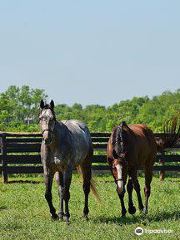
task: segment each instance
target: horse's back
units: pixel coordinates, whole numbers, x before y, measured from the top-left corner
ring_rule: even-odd
[[[65,120],[61,122],[68,128],[68,129],[70,133],[71,143],[72,147],[73,145],[75,160],[75,165],[79,165],[88,155],[91,150],[92,152],[92,143],[90,133],[88,127],[82,122],[78,120]]]
[[[140,124],[132,124],[134,125],[129,125],[129,129],[130,128],[134,135],[132,142],[134,142],[134,144],[132,145],[136,146],[137,157],[140,161],[142,166],[146,163],[146,165],[148,160],[149,162],[149,159],[153,159],[156,155],[157,147],[156,148],[156,143],[154,135],[150,128],[146,125]]]
[[[85,133],[89,138],[90,135],[88,127],[83,122],[79,120],[74,119],[72,120],[63,120],[62,123],[66,125],[70,132],[76,134],[81,134]]]
[[[156,145],[156,143],[154,135],[152,131],[147,125],[139,124],[132,124],[134,125],[129,125],[129,127],[135,135],[137,137],[143,141],[149,141],[147,142],[151,145]]]

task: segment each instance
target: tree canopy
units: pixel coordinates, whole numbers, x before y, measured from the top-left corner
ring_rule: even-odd
[[[126,121],[129,124],[139,123],[146,124],[155,132],[160,132],[163,130],[163,126],[166,120],[171,119],[176,113],[180,111],[180,88],[174,92],[166,91],[161,94],[150,99],[148,96],[140,97],[135,97],[130,100],[122,101],[111,106],[107,107],[96,104],[97,105],[88,105],[84,107],[80,104],[76,103],[72,106],[62,103],[56,103],[55,110],[58,119],[62,120],[65,119],[77,119],[81,120],[87,124],[91,132],[111,132],[113,128],[122,121]],[[39,131],[38,119],[39,103],[41,99],[47,100],[48,95],[41,89],[32,89],[28,86],[16,87],[18,86],[10,86],[6,91],[0,94],[0,131]]]

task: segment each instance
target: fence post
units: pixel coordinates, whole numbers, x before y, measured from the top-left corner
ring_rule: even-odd
[[[165,176],[165,170],[161,170],[159,173],[159,180],[162,181],[164,180]],[[166,161],[162,160],[159,162],[160,166],[165,166],[165,162]],[[163,155],[165,155],[164,151],[162,154]]]
[[[7,171],[6,172],[7,168],[7,163],[5,158],[3,157],[7,155],[6,140],[6,134],[2,134],[2,140],[1,147],[2,163],[2,181],[3,183],[7,183],[8,182],[8,178]]]

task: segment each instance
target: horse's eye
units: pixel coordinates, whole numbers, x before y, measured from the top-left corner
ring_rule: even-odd
[[[45,118],[41,117],[40,116],[39,120],[45,122],[47,120]]]

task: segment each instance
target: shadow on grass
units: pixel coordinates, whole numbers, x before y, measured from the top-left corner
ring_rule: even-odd
[[[176,179],[174,180],[168,179],[167,181],[169,182],[180,183],[180,179]]]
[[[145,215],[141,213],[137,216],[131,215],[133,216],[119,217],[111,217],[101,216],[96,218],[91,220],[96,223],[99,222],[109,224],[128,225],[138,223],[142,224],[146,226],[147,225],[151,222],[161,222],[165,220],[180,220],[180,211],[167,212],[166,211],[152,215]]]
[[[8,208],[5,206],[0,206],[0,211],[6,210]]]
[[[38,181],[24,180],[12,180],[14,181],[9,181],[5,184],[21,183],[25,183],[26,184],[27,183],[38,184],[42,183],[42,181]]]

